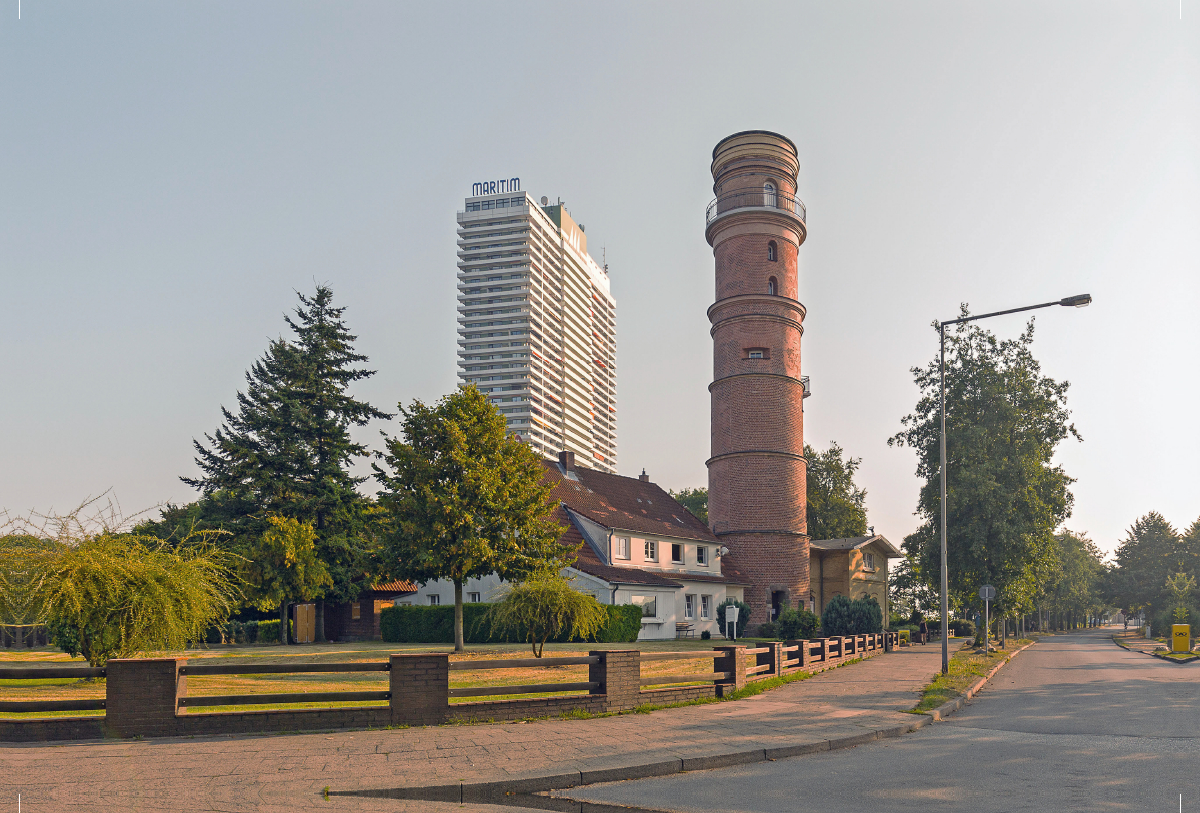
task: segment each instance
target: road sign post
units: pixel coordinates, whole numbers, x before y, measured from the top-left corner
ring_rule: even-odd
[[[989,607],[990,601],[994,599],[996,595],[996,591],[993,585],[983,585],[979,591],[979,595],[985,602],[984,627],[984,645],[985,655],[990,649],[990,626]]]

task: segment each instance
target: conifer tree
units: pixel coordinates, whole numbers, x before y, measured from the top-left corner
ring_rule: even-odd
[[[354,600],[363,585],[363,573],[370,569],[370,534],[367,502],[356,489],[366,478],[351,475],[352,462],[369,454],[365,446],[351,440],[349,429],[389,415],[350,395],[349,386],[375,373],[359,366],[369,359],[352,348],[357,337],[349,332],[344,319],[345,307],[333,307],[331,288],[319,284],[311,297],[298,293],[300,303],[285,320],[296,337],[271,341],[264,356],[246,373],[247,390],[237,394],[237,412],[222,407],[224,424],[202,442],[194,441],[202,476],[180,479],[201,491],[205,501],[221,503],[222,515],[235,517],[226,524],[248,548],[268,532],[267,516],[275,515],[313,524],[316,535],[316,550],[332,581],[323,595],[341,601]],[[317,632],[320,638],[324,628],[319,619]]]

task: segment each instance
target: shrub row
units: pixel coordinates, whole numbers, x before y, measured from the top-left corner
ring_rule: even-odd
[[[386,642],[401,643],[453,643],[454,607],[450,605],[424,606],[402,605],[382,609],[380,622],[382,639]],[[486,614],[490,605],[485,603],[464,603],[463,608],[463,626],[464,642],[478,644],[501,642],[525,643],[526,630],[493,631],[487,621]],[[596,638],[598,643],[630,643],[636,641],[641,628],[642,609],[634,605],[605,605],[609,615],[608,623]],[[553,642],[564,643],[569,642],[564,636]]]

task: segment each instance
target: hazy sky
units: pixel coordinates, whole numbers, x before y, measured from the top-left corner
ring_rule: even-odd
[[[455,216],[473,181],[516,176],[533,196],[561,197],[586,230],[596,259],[606,246],[617,313],[619,469],[673,488],[706,484],[711,347],[705,310],[713,298],[713,260],[703,234],[713,144],[742,129],[776,129],[798,144],[810,236],[800,252],[800,297],[808,310],[802,360],[815,394],[806,402],[807,441],[820,448],[833,439],[861,460],[872,525],[897,543],[915,527],[915,456],[885,444],[918,397],[909,368],[935,357],[934,318],[952,318],[963,301],[978,313],[1091,292],[1092,307],[1041,311],[1034,350],[1049,375],[1071,381],[1069,404],[1084,443],[1065,443],[1058,458],[1077,482],[1071,526],[1111,549],[1137,516],[1156,509],[1180,527],[1200,516],[1200,170],[1200,3],[1193,0],[1118,2],[559,3],[51,2],[10,0],[0,18],[0,270],[4,305],[0,328],[0,508],[59,510],[112,486],[126,511],[193,496],[177,477],[195,472],[190,439],[213,429],[300,290],[328,281],[378,374],[355,391],[380,407],[441,396],[455,386]],[[1004,316],[987,324],[1002,336],[1016,336],[1024,319]],[[359,433],[377,447],[379,429],[397,430],[382,421]]]

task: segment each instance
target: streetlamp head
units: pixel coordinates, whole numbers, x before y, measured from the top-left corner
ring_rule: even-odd
[[[1073,306],[1078,308],[1085,307],[1092,302],[1092,298],[1090,294],[1083,294],[1064,298],[1058,303],[1062,306]]]

